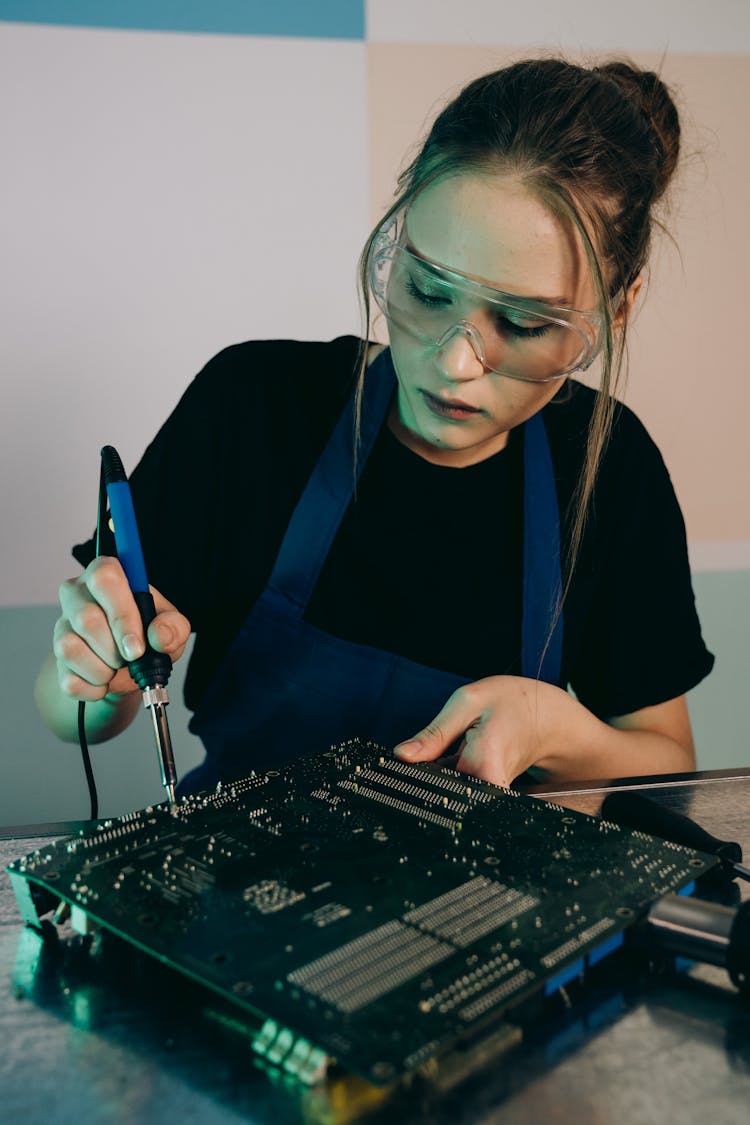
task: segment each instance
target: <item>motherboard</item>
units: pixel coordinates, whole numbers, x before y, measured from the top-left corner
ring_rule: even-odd
[[[375,745],[353,740],[324,753],[183,799],[172,811],[163,804],[98,824],[15,862],[9,869],[24,920],[35,926],[50,900],[70,905],[73,925],[80,934],[99,926],[219,994],[254,1022],[254,1052],[309,1086],[321,1080],[332,1063],[377,1085],[388,1085],[440,1059],[462,1042],[490,1036],[508,1011],[533,994],[556,990],[621,944],[624,932],[662,895],[679,890],[717,862],[714,858],[441,767],[405,764]]]

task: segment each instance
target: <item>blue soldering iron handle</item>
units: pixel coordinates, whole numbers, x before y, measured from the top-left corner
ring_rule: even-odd
[[[157,686],[166,686],[172,670],[172,660],[167,654],[158,652],[149,644],[147,633],[149,625],[156,615],[154,600],[149,588],[130,487],[120,458],[113,446],[104,446],[101,451],[103,473],[118,558],[122,566],[139,611],[143,627],[146,650],[143,656],[128,664],[128,670],[141,690]]]

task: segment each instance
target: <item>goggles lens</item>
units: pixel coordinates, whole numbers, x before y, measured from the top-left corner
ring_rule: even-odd
[[[451,270],[424,260],[384,232],[375,243],[371,260],[370,281],[376,302],[388,321],[421,342],[438,350],[446,346],[458,333],[467,336],[480,360],[488,370],[516,379],[532,382],[552,381],[591,364],[601,346],[601,316],[558,307],[512,295],[482,284]]]

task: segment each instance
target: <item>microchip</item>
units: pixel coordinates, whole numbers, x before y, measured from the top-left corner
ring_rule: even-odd
[[[276,879],[264,879],[245,888],[242,892],[242,899],[256,910],[265,915],[276,913],[302,900],[306,897],[304,892],[294,890],[285,883]]]

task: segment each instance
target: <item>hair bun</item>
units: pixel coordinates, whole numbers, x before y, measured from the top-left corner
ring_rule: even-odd
[[[643,70],[625,61],[613,61],[597,68],[598,72],[614,81],[625,95],[633,101],[647,119],[660,155],[654,186],[654,200],[660,198],[666,190],[678,163],[681,131],[678,111],[668,88],[654,71]]]

